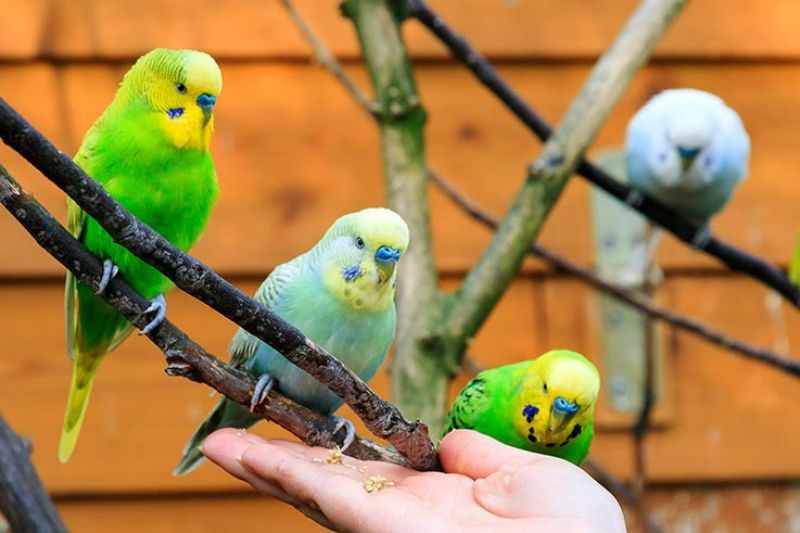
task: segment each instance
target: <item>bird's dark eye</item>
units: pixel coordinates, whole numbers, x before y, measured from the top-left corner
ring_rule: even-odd
[[[186,86],[182,83],[178,82],[175,86],[176,90],[181,94],[185,94],[187,91],[187,90]]]
[[[543,385],[543,392],[546,393],[548,392],[547,384],[545,382]]]
[[[364,240],[360,237],[357,237],[355,242],[356,242],[357,249],[358,248],[364,248],[365,244]]]

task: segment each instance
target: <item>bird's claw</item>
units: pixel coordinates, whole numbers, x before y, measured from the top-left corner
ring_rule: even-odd
[[[695,249],[704,249],[707,244],[709,243],[712,238],[712,235],[709,223],[705,223],[699,227],[692,239],[691,244]]]
[[[275,379],[265,373],[259,379],[255,386],[250,405],[250,412],[254,412],[255,408],[264,401],[270,391],[275,383]]]
[[[329,415],[335,420],[336,424],[333,432],[334,436],[341,428],[346,428],[346,435],[342,445],[341,445],[340,449],[343,453],[353,442],[355,437],[355,428],[352,422],[342,417],[334,415]]]
[[[103,262],[103,271],[100,282],[98,288],[95,292],[96,295],[100,295],[103,294],[111,280],[117,275],[119,270],[117,266],[109,259],[105,259]]]
[[[167,309],[166,301],[162,293],[153,299],[147,309],[143,313],[144,315],[155,312],[155,316],[139,333],[140,336],[148,334],[161,324],[165,320]]]

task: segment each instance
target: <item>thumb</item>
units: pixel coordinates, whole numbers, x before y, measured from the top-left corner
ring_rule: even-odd
[[[493,514],[507,518],[519,518],[530,517],[533,510],[540,507],[547,498],[546,492],[543,488],[542,471],[540,467],[526,465],[516,466],[507,465],[486,477],[475,481],[473,488],[473,496],[480,505]]]

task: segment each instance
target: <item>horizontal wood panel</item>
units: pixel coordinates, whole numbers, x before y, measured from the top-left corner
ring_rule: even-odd
[[[185,495],[148,497],[98,498],[57,500],[57,507],[67,525],[72,531],[89,532],[103,532],[111,530],[121,533],[142,531],[142,516],[146,517],[148,531],[154,533],[182,531],[223,533],[262,528],[268,515],[271,530],[292,533],[326,531],[289,506],[277,501],[260,497],[254,493],[245,492],[227,495],[189,496]],[[709,529],[755,531],[791,531],[798,518],[800,490],[790,485],[766,485],[723,487],[676,487],[648,489],[647,502],[649,512],[663,524],[667,531],[704,531]],[[629,531],[637,531],[636,515],[625,508]]]
[[[34,444],[34,461],[48,489],[55,494],[222,490],[233,489],[238,483],[212,467],[204,467],[188,477],[173,478],[171,472],[180,457],[179,453],[192,431],[219,399],[209,397],[207,387],[165,376],[163,358],[150,342],[134,335],[104,361],[93,394],[78,446],[70,462],[65,465],[58,464],[56,452],[72,366],[65,354],[63,334],[63,288],[57,283],[13,285],[0,285],[0,335],[4,346],[0,360],[0,411],[17,432],[32,437]],[[539,352],[539,325],[542,321],[535,311],[535,289],[532,280],[522,280],[515,283],[474,343],[472,348],[496,357],[521,359]],[[170,319],[211,352],[226,359],[226,347],[235,330],[233,325],[204,306],[183,294],[176,293],[168,297]],[[388,374],[383,369],[371,384],[383,397],[388,397]],[[263,435],[287,437],[276,425],[263,423],[256,428]],[[251,294],[259,286],[255,281],[236,283]],[[354,420],[353,414],[345,408],[340,414]]]
[[[83,532],[141,532],[145,523],[148,533],[171,533],[177,531],[190,531],[194,533],[238,533],[244,529],[263,530],[266,522],[270,530],[292,533],[299,533],[328,531],[306,517],[292,507],[276,500],[261,497],[240,482],[236,485],[246,492],[227,495],[209,495],[133,497],[104,499],[100,498],[56,500],[57,507],[70,531]]]
[[[77,2],[66,0],[13,0],[4,7],[5,30],[0,36],[0,58],[25,59],[40,57],[73,58],[131,58],[157,46],[198,48],[222,57],[251,58],[282,57],[308,57],[308,48],[277,1],[235,0],[224,2],[217,0],[172,1],[154,0],[92,0]],[[600,3],[583,0],[530,0],[510,3],[479,0],[430,0],[430,4],[453,28],[467,36],[481,51],[491,56],[513,58],[528,57],[557,58],[598,56],[611,42],[638,3],[633,0],[606,0]],[[797,58],[800,54],[800,37],[794,29],[800,24],[800,10],[793,0],[738,0],[734,9],[726,0],[691,2],[659,48],[658,54],[685,57],[756,57]],[[338,55],[357,57],[358,51],[351,24],[340,16],[336,1],[296,0],[299,8]],[[445,49],[418,24],[411,22],[405,25],[411,53],[421,57],[449,57]]]
[[[384,202],[383,181],[375,127],[325,72],[299,65],[222,63],[226,87],[220,101],[213,149],[221,182],[221,198],[206,234],[194,251],[198,257],[225,273],[261,273],[309,248],[341,213]],[[637,108],[655,91],[668,87],[691,86],[717,92],[741,113],[753,140],[751,176],[735,195],[729,207],[712,224],[719,237],[784,265],[793,246],[800,192],[795,183],[796,150],[800,143],[800,103],[793,88],[800,85],[800,67],[788,64],[774,65],[733,64],[694,65],[678,63],[648,67],[635,81],[595,143],[596,149],[623,143],[625,125]],[[425,65],[417,69],[423,100],[430,113],[428,133],[429,161],[436,168],[495,213],[503,213],[521,182],[526,164],[534,157],[540,147],[516,121],[462,70],[452,66]],[[84,132],[109,101],[125,68],[106,65],[72,65],[57,68],[41,64],[0,66],[1,94],[67,153],[74,153]],[[589,72],[585,65],[510,65],[500,70],[550,121],[557,121]],[[439,269],[461,273],[472,265],[487,243],[488,233],[461,213],[437,191],[432,194],[432,216]],[[589,187],[578,178],[570,184],[545,229],[541,242],[582,263],[590,263]],[[60,270],[7,215],[0,215],[0,277],[60,275]],[[8,149],[0,146],[0,161],[53,212],[63,218],[63,195]],[[705,268],[717,263],[667,238],[660,257],[666,268]],[[362,70],[352,69],[359,81],[366,82]]]
[[[785,408],[800,401],[800,386],[798,380],[760,363],[741,358],[684,332],[668,331],[668,342],[665,348],[670,368],[667,379],[671,392],[671,417],[669,423],[646,438],[648,479],[675,482],[761,478],[790,478],[800,476],[800,463],[794,452],[800,439],[800,426],[785,422]],[[767,292],[738,277],[671,277],[662,291],[666,303],[676,310],[701,319],[719,329],[758,346],[766,346],[800,355],[800,315],[783,304],[776,313],[768,311]],[[591,334],[595,330],[592,293],[573,280],[553,280],[545,283],[547,327],[546,345],[569,347],[590,355],[602,367],[603,354],[599,352],[599,341]],[[593,444],[592,455],[619,475],[630,476],[632,465],[632,445],[629,433],[605,432]],[[606,387],[610,377],[604,373]]]

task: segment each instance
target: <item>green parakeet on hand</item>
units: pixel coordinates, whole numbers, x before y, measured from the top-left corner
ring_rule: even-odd
[[[277,267],[266,279],[255,294],[255,299],[298,328],[311,340],[339,359],[364,380],[371,380],[384,358],[395,335],[396,317],[394,302],[397,263],[409,244],[408,228],[401,217],[389,209],[370,208],[340,217],[311,250]],[[342,400],[307,373],[286,360],[281,354],[241,328],[234,337],[229,349],[233,357],[231,364],[260,378],[253,397],[253,406],[259,403],[273,385],[290,398],[322,414],[331,415],[342,405]],[[262,419],[234,401],[223,398],[194,433],[183,451],[183,458],[173,473],[180,475],[190,472],[202,462],[203,455],[199,447],[209,434],[224,427],[247,428]],[[344,448],[352,441],[354,430],[350,422],[336,416],[338,428],[347,427],[348,433]]]
[[[567,350],[553,350],[535,359],[480,372],[459,394],[447,416],[443,435],[455,429],[473,429],[515,447],[562,458],[579,465],[587,456],[593,436],[593,416],[600,385],[599,375],[593,364],[580,354]]]
[[[190,50],[156,49],[139,58],[125,76],[112,102],[87,133],[74,161],[94,179],[101,183],[107,192],[132,213],[182,250],[187,250],[196,242],[206,225],[218,193],[218,185],[209,147],[214,122],[212,112],[222,86],[220,69],[209,54]],[[59,459],[65,463],[73,452],[86,409],[93,381],[103,357],[125,340],[132,330],[132,325],[68,272],[66,280],[65,303],[67,349],[73,361],[73,373],[59,450]],[[68,228],[91,252],[105,261],[100,294],[113,276],[119,275],[152,303],[148,311],[155,317],[141,333],[152,331],[164,318],[167,310],[163,295],[174,286],[167,278],[116,243],[94,219],[88,216],[73,201],[68,201]]]

